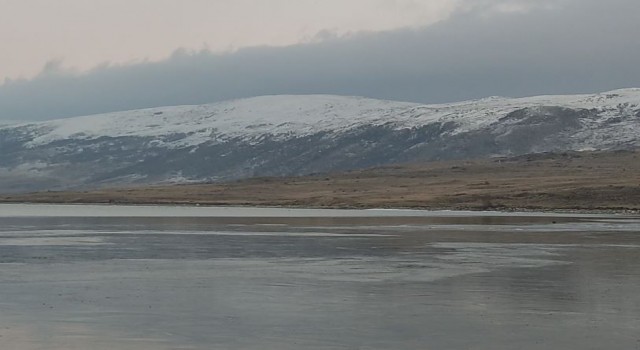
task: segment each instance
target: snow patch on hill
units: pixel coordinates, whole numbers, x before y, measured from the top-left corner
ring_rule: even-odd
[[[252,138],[267,134],[283,136],[300,136],[328,130],[347,129],[363,122],[372,124],[389,122],[395,114],[418,105],[414,104],[362,98],[320,95],[308,96],[266,96],[205,105],[168,107],[138,110],[64,119],[28,125],[36,135],[29,145],[36,146],[50,143],[57,140],[73,138],[92,139],[99,137],[145,136],[154,137],[176,134],[183,134],[183,138],[173,146],[191,146],[214,140],[224,140],[234,138]]]
[[[19,125],[28,130],[33,137],[27,146],[34,147],[65,139],[95,139],[101,137],[120,137],[124,136],[157,137],[156,143],[171,148],[191,147],[204,143],[240,138],[249,140],[269,135],[281,139],[303,136],[323,132],[344,132],[360,126],[387,125],[396,129],[417,127],[436,122],[453,122],[458,126],[452,133],[456,134],[475,130],[492,125],[508,114],[518,109],[554,106],[577,109],[593,109],[599,111],[599,119],[593,123],[602,123],[640,108],[640,89],[622,89],[594,95],[577,95],[541,96],[525,98],[511,98],[493,97],[456,103],[428,105],[370,99],[366,98],[323,95],[266,96],[204,105],[154,108],[72,118]],[[162,138],[168,135],[180,135],[168,143]],[[636,131],[634,126],[630,124],[628,137],[632,137]],[[16,124],[0,128],[16,128]]]

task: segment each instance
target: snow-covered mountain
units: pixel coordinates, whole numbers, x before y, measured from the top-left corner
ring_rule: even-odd
[[[548,96],[512,99],[496,97],[450,104],[428,105],[350,97],[320,95],[302,96],[267,96],[205,105],[155,108],[33,123],[0,126],[0,192],[195,181],[216,181],[255,176],[294,175],[352,169],[402,162],[512,155],[550,151],[597,149],[630,149],[640,146],[640,89],[625,89],[592,95]]]

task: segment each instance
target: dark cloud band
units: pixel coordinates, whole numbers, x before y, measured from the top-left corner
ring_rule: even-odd
[[[536,8],[528,12],[495,13],[490,16],[471,11],[460,12],[449,20],[420,30],[403,30],[373,34],[365,34],[282,48],[257,47],[228,54],[177,51],[171,58],[161,62],[148,62],[124,66],[102,66],[82,74],[67,72],[51,63],[43,74],[31,80],[9,82],[0,87],[0,120],[38,120],[165,105],[196,104],[260,95],[321,93],[351,95],[429,103],[453,101],[494,95],[517,96],[541,94],[592,92],[640,85],[640,71],[636,68],[640,57],[640,42],[636,14],[640,12],[640,3],[636,0],[582,0],[568,2],[559,9]]]

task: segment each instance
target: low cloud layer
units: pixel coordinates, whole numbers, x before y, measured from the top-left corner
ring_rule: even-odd
[[[593,92],[640,85],[640,72],[637,68],[640,56],[637,15],[640,11],[638,0],[600,0],[490,1],[469,2],[449,20],[425,28],[356,35],[281,48],[257,47],[226,54],[178,51],[165,61],[118,66],[103,65],[83,74],[62,69],[59,62],[52,62],[34,79],[5,82],[0,88],[0,120],[39,120],[157,106],[205,103],[229,99],[272,94],[340,94],[429,103],[454,101],[493,95],[516,96],[544,94]]]

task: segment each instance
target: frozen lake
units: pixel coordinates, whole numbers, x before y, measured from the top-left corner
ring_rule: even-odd
[[[303,210],[244,208],[0,205],[0,345],[9,350],[216,349],[437,349],[640,349],[640,218],[631,216],[524,213],[427,212],[396,210]]]

